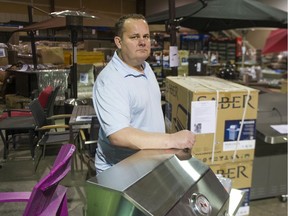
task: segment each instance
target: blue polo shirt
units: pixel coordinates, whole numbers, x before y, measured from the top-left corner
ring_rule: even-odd
[[[101,165],[97,164],[97,160],[103,163],[103,171],[106,163],[109,167],[130,155],[136,152],[133,150],[125,148],[121,148],[110,144],[108,136],[126,127],[131,127],[150,132],[165,132],[165,127],[162,109],[161,106],[161,94],[157,80],[154,73],[148,63],[144,61],[144,73],[141,73],[130,67],[121,60],[115,51],[112,59],[97,77],[93,90],[93,101],[96,113],[99,119],[100,125],[101,125],[99,133],[98,146],[96,153],[96,168],[102,170]]]

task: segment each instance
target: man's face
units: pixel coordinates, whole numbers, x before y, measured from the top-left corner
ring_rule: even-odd
[[[123,34],[121,38],[119,37],[115,37],[115,42],[118,48],[121,49],[121,57],[122,57],[124,62],[125,62],[131,66],[136,66],[141,64],[149,57],[150,53],[151,46],[149,28],[147,23],[143,20],[139,19],[140,20],[134,19],[129,19],[125,21],[124,25]]]

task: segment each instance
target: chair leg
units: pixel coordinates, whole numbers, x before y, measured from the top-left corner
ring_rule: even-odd
[[[46,147],[46,143],[44,143],[43,146],[43,151],[42,154],[44,160],[45,157]]]
[[[29,130],[29,135],[30,149],[32,159],[34,160],[34,148],[35,150],[34,145],[34,131],[33,130]]]
[[[80,158],[80,161],[81,171],[83,171],[83,164],[84,160],[83,151],[83,145],[81,141],[80,142],[80,138],[78,138],[77,143],[78,143],[77,147],[78,146],[77,150]]]
[[[38,148],[41,148],[42,151],[41,152],[40,151],[38,155],[37,152],[36,155],[37,157],[39,155],[40,156],[35,158],[37,159],[34,159],[34,165],[35,163],[34,172],[36,173],[38,166],[40,162],[41,158],[43,154],[43,149],[41,146],[37,146],[34,150],[35,153],[36,149],[38,152]]]
[[[16,134],[12,134],[12,139],[13,149],[16,149]]]

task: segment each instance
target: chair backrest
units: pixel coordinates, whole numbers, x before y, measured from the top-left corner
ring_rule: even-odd
[[[59,152],[51,170],[48,175],[41,179],[34,187],[32,191],[31,195],[27,204],[23,215],[27,216],[36,215],[40,215],[42,211],[46,211],[49,205],[52,201],[56,201],[52,197],[56,198],[54,193],[56,190],[60,181],[67,175],[71,168],[71,162],[72,156],[76,148],[73,144],[66,144],[61,147]],[[50,213],[51,212],[56,209],[51,209]],[[49,209],[52,206],[50,205]]]
[[[98,118],[95,116],[93,116],[91,121],[90,134],[90,140],[98,140],[98,137],[100,125]]]
[[[49,117],[53,115],[54,113],[54,106],[56,98],[60,88],[60,86],[56,86],[52,92],[49,98],[48,99],[46,107],[44,110],[46,111],[46,116]]]
[[[38,99],[40,103],[43,108],[46,108],[50,97],[51,96],[53,91],[53,87],[52,86],[48,86],[46,87],[39,93],[38,98]],[[36,98],[35,97],[33,98],[32,99],[32,100]]]
[[[89,140],[92,141],[96,141],[98,140],[98,136],[100,127],[100,124],[98,119],[95,115],[95,117],[92,117],[91,123],[90,132]],[[97,145],[97,141],[96,143],[93,143],[89,145],[89,153],[91,157],[94,157],[96,152]]]
[[[32,101],[31,101],[29,105],[29,109],[30,109],[34,118],[36,127],[41,127],[45,125],[47,125],[47,119],[46,114],[39,101],[38,98],[37,98]]]

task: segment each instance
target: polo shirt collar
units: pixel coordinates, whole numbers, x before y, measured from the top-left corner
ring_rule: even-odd
[[[115,65],[117,70],[121,73],[122,73],[124,77],[132,76],[136,77],[140,77],[142,76],[146,77],[146,66],[145,62],[142,64],[143,68],[144,74],[130,67],[120,59],[116,51],[115,50],[112,60]]]

